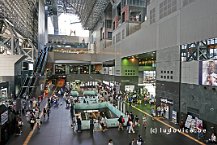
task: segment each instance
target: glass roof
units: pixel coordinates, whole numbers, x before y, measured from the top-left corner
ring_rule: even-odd
[[[74,13],[78,15],[85,30],[86,29],[91,30],[93,29],[100,18],[101,15],[106,8],[110,2],[109,0],[58,0],[57,5],[58,3],[58,13],[64,12],[69,13]]]

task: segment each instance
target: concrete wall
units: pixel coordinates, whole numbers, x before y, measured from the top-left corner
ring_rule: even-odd
[[[48,35],[48,41],[54,43],[54,42],[59,43],[57,42],[64,43],[73,43],[77,42],[82,43],[83,38],[84,39],[86,44],[87,43],[89,42],[89,38],[85,37],[72,36],[60,35],[50,35],[52,34]]]
[[[18,60],[22,58],[22,55],[0,55],[0,76],[14,76],[15,74],[15,64]]]
[[[191,42],[202,40],[210,38],[217,37],[217,31],[215,31],[217,23],[217,10],[215,6],[217,5],[217,1],[215,0],[203,1],[205,0],[197,0],[193,1],[187,5],[183,5],[184,0],[177,0],[177,9],[178,10],[163,18],[159,19],[159,5],[164,0],[152,0],[150,5],[148,7],[148,20],[142,23],[140,30],[127,37],[114,45],[113,44],[113,48],[116,48],[116,52],[121,55],[120,57],[152,51],[154,50],[158,50],[177,46]],[[157,22],[150,24],[150,10],[154,8],[156,9],[156,13],[155,18]],[[114,33],[120,30],[116,29]],[[105,59],[101,58],[102,61],[105,61]]]
[[[160,105],[160,98],[171,100],[173,101],[173,105],[170,106],[170,118],[171,116],[172,110],[174,110],[178,112],[179,112],[179,85],[181,85],[177,82],[174,82],[160,81],[157,80],[156,83],[156,93],[157,101],[157,105]]]
[[[48,58],[48,62],[53,62],[59,60],[70,60],[85,61],[90,61],[88,62],[92,61],[95,62],[97,61],[96,56],[95,54],[73,54],[67,53],[53,52],[49,52]]]
[[[199,83],[199,61],[193,61],[189,62],[182,62],[182,67],[181,82],[184,83],[190,84],[194,84],[198,85]]]
[[[192,84],[182,84],[181,87],[181,112],[187,114],[188,112],[193,113],[197,115],[203,120],[205,120],[216,124],[217,120],[217,115],[216,117],[217,109],[217,89],[213,87],[196,85]]]
[[[70,75],[71,74],[67,75],[67,81],[73,81],[78,80],[86,82],[89,81],[100,81],[98,80],[104,81],[102,80],[107,81],[114,81],[114,76],[110,75],[96,74],[74,74]]]
[[[43,0],[39,0],[38,5],[39,10],[38,11],[38,47],[39,49],[43,49],[45,44],[47,43],[47,35],[45,23],[46,18],[45,17],[45,1]]]
[[[176,47],[172,47],[160,50],[157,51],[156,58],[156,79],[161,81],[178,82],[179,82],[179,77],[180,71],[179,73],[180,67],[180,59],[179,48],[177,45]]]

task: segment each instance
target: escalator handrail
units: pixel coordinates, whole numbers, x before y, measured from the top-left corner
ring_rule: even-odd
[[[22,87],[25,86],[26,82],[27,82],[27,85],[29,81],[30,78],[29,78],[29,76],[26,76],[25,81],[23,82],[23,84],[20,90],[19,89],[18,98],[21,98],[21,96],[25,93],[26,87]],[[24,89],[24,92],[23,92]],[[27,82],[28,81],[28,82]]]
[[[38,68],[37,66],[37,70],[35,74],[31,79],[31,82],[30,82],[28,87],[32,90],[29,92],[29,95],[32,95],[33,91],[34,88],[31,88],[35,86],[38,81],[39,77],[39,75],[42,75],[44,71],[45,65],[46,65],[48,56],[49,48],[46,47],[42,53],[43,54],[41,59],[40,57],[40,62]],[[33,82],[33,77],[34,78],[35,78],[33,83],[32,80]]]
[[[44,70],[47,63],[48,55],[48,51],[45,52],[45,56],[42,66],[41,71],[41,75],[45,74],[44,73]]]
[[[34,64],[34,70],[33,73],[35,73],[36,70],[37,70],[38,64],[40,62],[40,59],[43,53],[42,53],[42,50],[37,58],[35,64]],[[35,70],[36,69],[36,70]]]

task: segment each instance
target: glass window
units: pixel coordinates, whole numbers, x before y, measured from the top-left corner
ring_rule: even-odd
[[[65,74],[66,69],[65,71],[65,69],[66,65],[61,64],[59,65],[55,65],[55,74]]]
[[[80,66],[80,73],[83,74],[89,74],[89,66],[87,65],[82,65],[84,66]]]
[[[106,20],[105,23],[105,27],[108,28],[112,28],[112,20]]]
[[[69,65],[69,73],[72,74],[78,74],[78,66]]]
[[[108,32],[108,38],[111,39],[112,37],[112,32]]]

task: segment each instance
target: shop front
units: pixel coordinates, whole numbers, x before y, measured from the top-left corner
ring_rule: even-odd
[[[161,107],[162,109],[163,107],[163,114],[166,119],[173,120],[174,120],[176,116],[177,119],[177,115],[175,116],[174,117],[175,113],[173,109],[173,100],[171,100],[166,98],[162,98],[160,99]]]
[[[0,143],[1,145],[5,145],[7,142],[9,138],[9,133],[8,118],[8,108],[4,105],[0,105]]]
[[[1,82],[0,85],[0,102],[2,100],[6,100],[8,97],[8,93],[9,83],[7,82]]]

